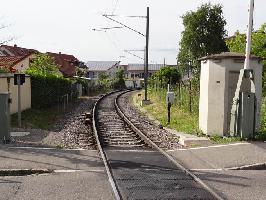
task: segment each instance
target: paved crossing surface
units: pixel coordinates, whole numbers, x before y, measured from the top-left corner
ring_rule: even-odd
[[[95,112],[95,121],[97,132],[99,136],[101,145],[105,154],[108,165],[106,165],[107,169],[111,171],[112,177],[117,187],[113,190],[118,191],[122,199],[161,199],[214,199],[214,196],[200,184],[174,164],[164,155],[158,151],[148,147],[141,139],[118,114],[115,107],[115,100],[119,93],[116,93],[109,95],[100,101]]]
[[[266,163],[266,143],[260,142],[249,143],[245,142],[243,143],[239,143],[224,145],[218,145],[206,147],[202,147],[187,149],[183,149],[167,152],[170,154],[199,177],[216,192],[226,199],[239,200],[259,200],[266,199],[266,175],[265,170],[228,170],[228,168],[245,166],[246,165],[252,165],[260,163]]]
[[[118,151],[105,149],[105,151],[113,173],[117,185],[123,199],[161,199],[159,200],[168,199],[213,199],[215,198],[198,183],[173,164],[164,156],[160,153],[151,149],[132,151],[121,151],[121,149]]]
[[[40,200],[47,199],[69,200],[78,199],[100,199],[105,200],[114,199],[111,187],[110,187],[104,167],[97,151],[89,150],[69,150],[32,147],[15,147],[3,145],[0,145],[0,169],[51,169],[56,171],[55,173],[23,176],[0,176],[0,200],[17,200],[36,199]]]

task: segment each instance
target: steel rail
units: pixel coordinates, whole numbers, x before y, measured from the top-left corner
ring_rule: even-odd
[[[118,100],[121,96],[130,91],[126,91],[126,92],[119,94],[115,100],[115,106],[119,115],[141,138],[149,145],[153,148],[157,150],[165,156],[170,161],[184,172],[191,177],[205,189],[213,195],[213,197],[217,199],[218,200],[222,200],[225,198],[223,198],[207,185],[198,177],[187,169],[182,165],[178,162],[170,155],[165,151],[158,146],[152,141],[144,134],[143,135],[142,131],[137,128],[122,111],[118,104]]]
[[[121,96],[130,91],[125,91],[117,96],[115,100],[115,107],[118,114],[122,119],[123,121],[127,123],[132,130],[139,135],[139,136],[145,143],[149,145],[154,149],[155,149],[165,156],[166,158],[185,173],[191,177],[194,181],[198,183],[216,199],[218,200],[222,200],[223,198],[213,190],[194,174],[191,172],[178,162],[171,156],[165,151],[159,147],[153,142],[135,126],[123,112],[119,106],[118,101],[118,100]],[[110,95],[118,92],[120,91],[115,91],[107,94],[100,98],[96,103],[93,109],[93,125],[94,135],[96,140],[97,146],[104,164],[108,177],[108,179],[111,185],[115,198],[118,200],[122,199],[122,197],[117,185],[112,174],[110,165],[109,164],[105,153],[102,147],[101,143],[99,139],[98,132],[97,127],[98,129],[97,122],[97,113],[99,105],[103,99],[108,97]]]
[[[101,97],[95,104],[93,110],[93,130],[95,138],[97,144],[98,150],[103,161],[108,178],[109,181],[111,186],[116,200],[121,200],[122,198],[120,193],[115,182],[107,160],[105,152],[104,152],[99,139],[97,128],[97,123],[96,123],[98,107],[101,101],[108,96],[117,92],[119,91],[113,91],[115,92],[111,92]]]

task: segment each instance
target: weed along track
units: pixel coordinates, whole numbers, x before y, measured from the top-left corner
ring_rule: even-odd
[[[93,112],[93,126],[97,145],[103,160],[109,180],[114,192],[116,199],[222,199],[210,189],[200,180],[180,165],[174,161],[161,149],[132,124],[128,118],[123,113],[119,107],[117,99],[125,92],[114,92],[102,97],[95,105]]]

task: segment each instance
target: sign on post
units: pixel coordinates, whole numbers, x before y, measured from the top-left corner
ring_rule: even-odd
[[[167,92],[166,99],[166,103],[168,104],[170,104],[168,103],[173,104],[175,97],[174,96],[174,92]]]
[[[175,96],[174,97],[174,92],[170,92],[170,86],[168,83],[168,91],[166,95],[166,99],[168,114],[168,124],[170,124],[170,113],[171,107],[174,102]]]
[[[14,74],[14,85],[23,85],[25,82],[25,74]]]
[[[21,125],[21,84],[22,86],[25,82],[25,74],[14,74],[14,85],[18,85],[18,126],[20,129]]]

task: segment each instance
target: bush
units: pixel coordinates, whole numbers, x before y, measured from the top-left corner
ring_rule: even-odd
[[[118,70],[116,73],[116,75],[114,79],[112,81],[112,87],[115,89],[122,89],[126,88],[124,77],[124,70]]]
[[[8,73],[9,71],[5,68],[0,68],[0,73]]]
[[[31,81],[32,101],[32,108],[46,108],[57,104],[59,100],[60,97],[64,95],[73,91],[71,81],[65,78],[51,75],[49,76],[45,76],[34,74],[32,75],[31,76]]]

